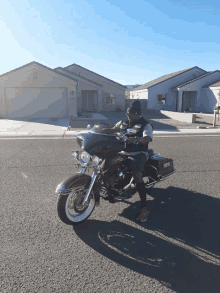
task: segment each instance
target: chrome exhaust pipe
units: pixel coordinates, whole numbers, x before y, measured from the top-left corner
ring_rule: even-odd
[[[177,174],[177,170],[175,169],[174,171],[166,176],[160,176],[159,180],[162,181],[175,174],[176,172]]]
[[[148,188],[154,187],[153,186],[153,185],[164,180],[173,175],[177,173],[177,172],[176,168],[174,171],[166,176],[163,176],[159,175],[158,178],[160,180],[156,181],[158,180],[154,180],[154,181],[150,183],[145,185],[147,189]]]

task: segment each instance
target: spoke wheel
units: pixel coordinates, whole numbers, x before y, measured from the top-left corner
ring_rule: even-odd
[[[91,191],[88,201],[87,205],[83,205],[82,203],[88,189],[85,185],[81,184],[83,185],[75,186],[69,190],[69,193],[64,195],[60,194],[58,198],[58,204],[57,206],[58,210],[58,214],[61,220],[65,223],[71,225],[76,225],[83,222],[85,220],[90,216],[93,211],[95,207],[95,200],[93,192]]]

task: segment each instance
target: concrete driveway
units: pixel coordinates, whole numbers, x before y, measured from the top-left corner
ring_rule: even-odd
[[[67,129],[68,128],[70,119],[68,118],[64,118],[32,119],[24,119],[21,118],[17,119],[1,119],[0,122],[0,137],[4,137],[8,138],[13,137],[17,137],[38,136],[55,136],[62,137]]]
[[[16,121],[31,122],[37,123],[41,123],[51,125],[64,127],[68,127],[70,122],[70,118],[28,118],[11,118],[6,120]]]

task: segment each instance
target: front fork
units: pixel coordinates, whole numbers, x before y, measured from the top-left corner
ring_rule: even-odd
[[[83,205],[87,206],[88,204],[88,200],[89,196],[94,184],[97,177],[100,172],[100,170],[96,169],[92,176],[90,184],[87,192],[83,200],[82,205]],[[86,170],[86,168],[84,167],[82,167],[79,173],[82,174],[84,174]]]

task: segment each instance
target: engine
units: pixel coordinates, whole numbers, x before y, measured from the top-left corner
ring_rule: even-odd
[[[106,186],[109,187],[113,187],[117,189],[117,185],[122,181],[124,181],[124,186],[125,186],[129,183],[132,176],[128,169],[126,162],[124,157],[120,155],[116,155],[118,156],[115,156],[106,162],[106,163],[103,170],[104,177],[103,178]]]

